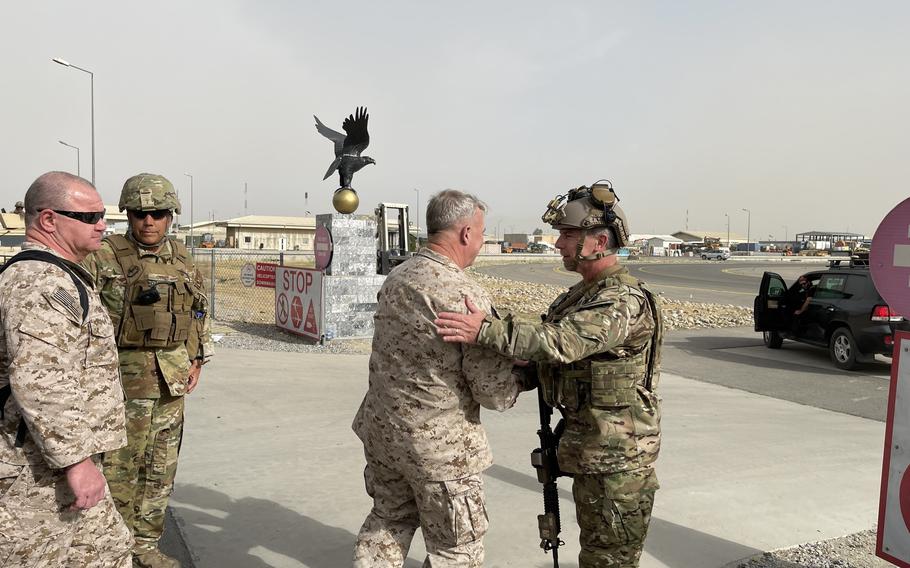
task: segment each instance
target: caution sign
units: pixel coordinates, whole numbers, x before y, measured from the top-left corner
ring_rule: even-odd
[[[910,332],[899,332],[895,334],[885,440],[876,550],[878,556],[898,566],[910,568]]]
[[[318,270],[278,266],[275,273],[275,288],[276,294],[275,325],[282,329],[317,340],[321,339],[323,304],[323,273]]]

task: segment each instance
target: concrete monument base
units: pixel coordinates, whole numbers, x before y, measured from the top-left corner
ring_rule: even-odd
[[[373,317],[377,308],[377,294],[386,276],[377,274],[377,223],[373,216],[332,213],[316,215],[316,224],[327,228],[332,237],[333,247],[332,261],[325,271],[323,295],[323,329],[326,340],[338,338],[367,338],[373,335]]]

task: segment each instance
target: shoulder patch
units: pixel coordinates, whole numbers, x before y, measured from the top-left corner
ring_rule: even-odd
[[[81,321],[82,317],[82,310],[81,305],[78,299],[73,297],[71,293],[59,286],[48,296],[50,300],[54,301],[65,309],[68,314],[73,316],[74,319]]]

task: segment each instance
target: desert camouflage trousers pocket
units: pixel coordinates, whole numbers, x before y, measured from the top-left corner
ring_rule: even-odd
[[[354,553],[354,568],[400,568],[404,564],[414,533],[419,526],[422,530],[427,551],[424,568],[480,568],[483,564],[484,553],[482,539],[489,525],[484,499],[481,473],[456,480],[432,481],[407,479],[394,468],[370,458],[369,454],[364,474],[367,493],[373,498],[373,507],[360,530]]]
[[[131,553],[132,539],[129,531],[118,512],[109,493],[96,505],[89,510],[71,511],[67,508],[75,501],[62,471],[52,470],[41,464],[14,466],[0,463],[0,567],[55,567],[126,568],[131,567]]]
[[[638,567],[650,521],[655,492],[659,487],[653,468],[644,468],[632,471],[608,474],[574,475],[573,494],[576,505],[576,514],[580,529],[580,543],[579,568],[633,568]]]

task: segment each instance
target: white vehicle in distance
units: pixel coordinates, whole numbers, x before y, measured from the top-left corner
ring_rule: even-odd
[[[730,251],[727,249],[719,249],[715,250],[708,250],[701,252],[701,259],[706,260],[720,260],[727,261],[730,257]]]

